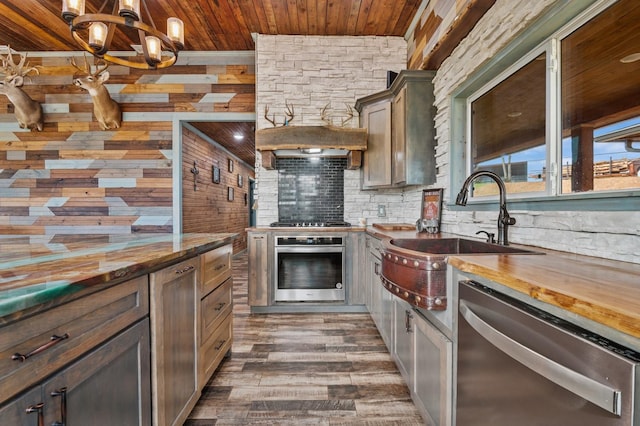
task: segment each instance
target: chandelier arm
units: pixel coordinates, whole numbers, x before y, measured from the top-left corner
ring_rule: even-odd
[[[151,24],[151,26],[155,29],[157,28],[154,22],[151,14],[146,4],[146,2],[145,0],[141,0],[142,7],[143,7]]]
[[[159,69],[168,67],[172,65],[176,62],[178,54],[178,50],[172,40],[166,35],[142,22],[138,21],[127,20],[123,17],[103,14],[85,14],[75,18],[70,25],[72,36],[78,45],[95,56],[116,64],[138,69]],[[91,47],[76,31],[87,27],[90,23],[95,21],[109,22],[110,26],[124,25],[131,27],[148,34],[158,37],[166,47],[170,50],[173,55],[157,63],[151,65],[147,62],[142,62],[132,61],[113,56],[106,53],[102,53]],[[144,53],[146,51],[146,44],[142,36],[141,45]],[[145,55],[145,61],[147,61],[148,55],[148,51]],[[110,34],[116,32],[109,29]]]

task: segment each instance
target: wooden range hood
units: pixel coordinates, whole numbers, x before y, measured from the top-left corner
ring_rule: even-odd
[[[329,125],[323,126],[282,126],[257,130],[255,136],[255,148],[262,153],[262,166],[266,169],[275,169],[275,163],[276,151],[283,150],[301,150],[313,148],[319,148],[325,150],[334,150],[347,151],[347,169],[358,169],[362,162],[362,151],[367,150],[367,131],[363,128],[347,128]]]

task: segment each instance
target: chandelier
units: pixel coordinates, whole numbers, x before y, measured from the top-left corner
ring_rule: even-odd
[[[167,18],[167,35],[157,30],[145,1],[146,0],[105,0],[97,13],[85,14],[85,0],[62,0],[62,18],[69,24],[72,36],[79,46],[97,57],[113,63],[139,69],[155,69],[168,67],[174,64],[178,56],[178,51],[184,48],[184,28],[183,23],[180,19],[173,17]],[[109,47],[117,27],[123,31],[137,31],[143,56],[126,57],[116,57],[109,53]],[[146,24],[142,21],[140,10],[141,2],[151,25]],[[113,8],[111,15],[102,12],[109,1],[113,1]],[[163,51],[168,54],[163,57]]]

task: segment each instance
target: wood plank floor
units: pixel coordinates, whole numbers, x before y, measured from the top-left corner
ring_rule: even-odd
[[[387,350],[369,314],[251,314],[247,302],[247,255],[239,255],[233,262],[234,296],[234,341],[231,354],[221,365],[203,391],[202,396],[186,422],[186,426],[259,424],[266,425],[423,425],[423,421],[410,398],[408,389]]]

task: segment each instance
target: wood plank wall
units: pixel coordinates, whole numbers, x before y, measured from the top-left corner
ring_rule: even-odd
[[[73,85],[72,78],[75,71],[68,57],[29,53],[28,60],[31,66],[39,65],[40,75],[28,78],[23,89],[43,105],[45,124],[43,132],[31,132],[20,129],[13,113],[13,107],[5,96],[0,96],[0,234],[46,235],[61,234],[118,234],[172,232],[172,186],[172,121],[175,112],[255,112],[255,75],[252,52],[235,57],[228,52],[219,58],[213,55],[191,56],[185,65],[177,65],[160,71],[143,71],[112,65],[107,86],[113,99],[119,103],[123,112],[122,126],[118,130],[102,131],[93,116],[93,106],[88,93]],[[73,52],[78,56],[77,61],[83,61],[81,53]]]
[[[205,232],[209,233],[226,232],[238,233],[239,237],[235,239],[233,244],[235,253],[245,250],[247,246],[246,229],[249,223],[249,178],[254,178],[255,174],[254,168],[240,161],[218,145],[202,138],[199,134],[184,128],[183,133],[183,171],[182,193],[183,207],[183,232]],[[212,166],[218,167],[220,174],[220,182],[215,184],[212,180]],[[196,188],[194,191],[194,174],[190,171],[194,166],[194,161],[197,166]],[[233,191],[233,200],[229,200],[229,188]],[[229,171],[229,161],[233,161],[233,171]],[[241,185],[238,176],[242,177]]]
[[[429,1],[409,39],[408,48],[408,69],[426,69],[433,70],[438,69],[441,63],[467,34],[490,7],[494,4],[496,0],[433,0]]]

